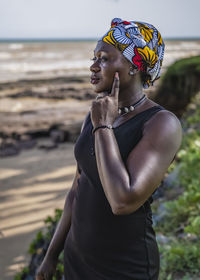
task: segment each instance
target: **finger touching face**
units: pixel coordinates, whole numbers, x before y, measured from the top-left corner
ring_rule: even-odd
[[[99,41],[94,51],[93,63],[90,68],[91,74],[91,83],[94,87],[94,91],[98,93],[100,92],[104,92],[105,91],[109,93],[111,92],[116,71],[117,72],[119,73],[120,80],[120,84],[122,84],[126,82],[130,79],[130,77],[129,73],[130,67],[129,63],[121,53],[121,52],[114,47],[113,46],[101,41]]]
[[[111,96],[115,98],[117,99],[115,100],[118,100],[119,90],[119,83],[120,85],[119,77],[119,73],[117,72],[116,71],[113,83],[112,88],[110,95]]]

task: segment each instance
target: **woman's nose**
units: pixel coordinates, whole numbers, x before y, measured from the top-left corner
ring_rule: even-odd
[[[100,71],[101,70],[99,65],[99,61],[98,60],[96,61],[90,66],[90,70],[91,72],[95,72],[95,73]]]

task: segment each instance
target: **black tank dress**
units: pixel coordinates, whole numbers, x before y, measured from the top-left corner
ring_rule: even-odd
[[[152,214],[150,204],[152,200],[151,196],[137,211],[127,215],[114,215],[108,202],[103,190],[98,173],[94,149],[94,135],[92,135],[93,126],[89,114],[86,120],[84,128],[75,145],[74,153],[81,173],[73,205],[71,227],[66,239],[64,250],[64,270],[65,280],[157,280],[159,271],[159,254],[154,231],[152,227]],[[155,106],[139,113],[114,129],[114,133],[117,141],[122,158],[125,163],[129,153],[137,144],[142,136],[144,123],[151,118],[154,114],[163,109],[161,106]]]

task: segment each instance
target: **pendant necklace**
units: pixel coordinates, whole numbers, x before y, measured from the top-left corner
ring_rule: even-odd
[[[129,106],[122,107],[118,108],[118,114],[121,116],[126,114],[135,110],[135,108],[143,102],[146,98],[146,97],[144,94],[137,102]],[[91,129],[91,136],[90,134],[92,145],[90,149],[90,153],[93,157],[95,155],[94,142],[94,137],[92,131]]]
[[[119,115],[123,115],[128,113],[134,111],[136,107],[142,103],[146,98],[146,97],[144,94],[137,102],[129,106],[122,107],[118,108],[118,111]]]

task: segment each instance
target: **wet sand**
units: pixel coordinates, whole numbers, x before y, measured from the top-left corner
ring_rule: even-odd
[[[64,201],[68,190],[71,186],[75,171],[75,160],[73,154],[73,150],[74,144],[70,143],[63,143],[56,149],[47,152],[37,148],[22,151],[19,155],[5,158],[0,160],[0,178],[1,182],[0,191],[0,217],[1,221],[0,228],[0,280],[9,280],[14,279],[14,275],[29,262],[30,257],[27,252],[30,244],[34,237],[37,231],[44,227],[44,219],[49,215],[53,214],[55,208],[63,208]]]

